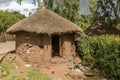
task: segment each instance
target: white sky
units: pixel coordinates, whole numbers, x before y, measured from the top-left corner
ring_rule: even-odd
[[[4,1],[4,0],[0,0],[1,1],[2,1],[4,2],[2,2],[0,2],[0,10],[4,10],[15,11],[19,11],[20,13],[26,15],[24,16],[28,16],[30,12],[31,13],[34,13],[36,10],[38,6],[37,3],[35,6],[32,2],[32,0],[30,1],[31,0],[27,1],[23,0],[21,5],[17,3],[17,0],[10,0],[7,2],[5,2]]]

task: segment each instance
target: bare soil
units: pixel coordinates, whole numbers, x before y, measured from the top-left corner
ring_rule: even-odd
[[[15,41],[8,41],[6,42],[0,42],[0,54],[2,54],[16,50],[15,49]]]
[[[85,78],[84,74],[79,73],[74,71],[72,71],[69,69],[68,68],[67,62],[64,61],[64,59],[58,57],[54,57],[53,59],[48,62],[50,63],[45,65],[39,66],[30,64],[32,66],[28,67],[25,67],[26,64],[28,64],[30,63],[25,62],[19,55],[15,54],[11,53],[13,54],[10,54],[6,57],[8,57],[12,60],[14,60],[14,62],[10,65],[15,69],[10,72],[10,76],[19,76],[24,77],[26,76],[26,72],[24,71],[28,71],[27,70],[35,68],[39,70],[41,73],[46,74],[52,77],[53,80],[80,80],[78,79],[82,80],[85,80]]]
[[[50,61],[49,65],[46,66],[39,70],[42,71],[44,73],[45,73],[53,77],[53,80],[77,80],[75,79],[71,79],[73,78],[69,75],[73,73],[76,74],[72,76],[76,76],[76,75],[80,77],[79,79],[82,78],[80,79],[85,79],[84,74],[79,73],[79,75],[77,75],[78,73],[69,69],[69,64],[65,59],[57,57],[55,57]]]

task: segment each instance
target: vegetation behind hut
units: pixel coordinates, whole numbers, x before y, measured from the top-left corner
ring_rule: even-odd
[[[15,11],[13,12],[4,11],[0,10],[0,41],[13,40],[14,40],[14,38],[15,36],[4,33],[6,32],[6,28],[7,29],[14,24],[20,20],[24,18],[25,18],[25,16],[21,14],[20,13]]]
[[[21,13],[14,11],[16,12],[12,12],[4,11],[0,10],[0,33],[3,32],[5,32],[7,28],[8,28],[20,20],[24,18],[25,18],[25,16],[20,14]]]

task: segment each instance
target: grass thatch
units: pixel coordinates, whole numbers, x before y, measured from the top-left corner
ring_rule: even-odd
[[[9,33],[14,33],[20,31],[34,32],[37,33],[42,34],[40,33],[47,34],[57,34],[73,32],[79,32],[83,33],[82,29],[80,29],[77,25],[66,19],[53,12],[49,10],[44,7],[41,8],[41,9],[29,17],[22,20],[15,24],[6,31]]]

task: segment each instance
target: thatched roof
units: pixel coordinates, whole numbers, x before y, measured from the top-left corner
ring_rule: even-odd
[[[89,28],[84,31],[85,33],[86,34],[90,36],[99,35],[107,34],[110,35],[114,35],[112,34],[116,35],[120,35],[120,30],[115,27],[114,28],[111,24],[110,26],[109,24],[102,21],[96,21],[96,22],[92,24]]]
[[[9,33],[15,33],[19,31],[24,31],[37,33],[42,34],[42,33],[45,34],[57,34],[66,33],[71,32],[69,33],[74,32],[79,32],[83,33],[82,29],[80,29],[77,25],[66,19],[53,12],[49,10],[44,7],[42,7],[42,8],[32,15],[22,20],[15,24],[6,31]]]

